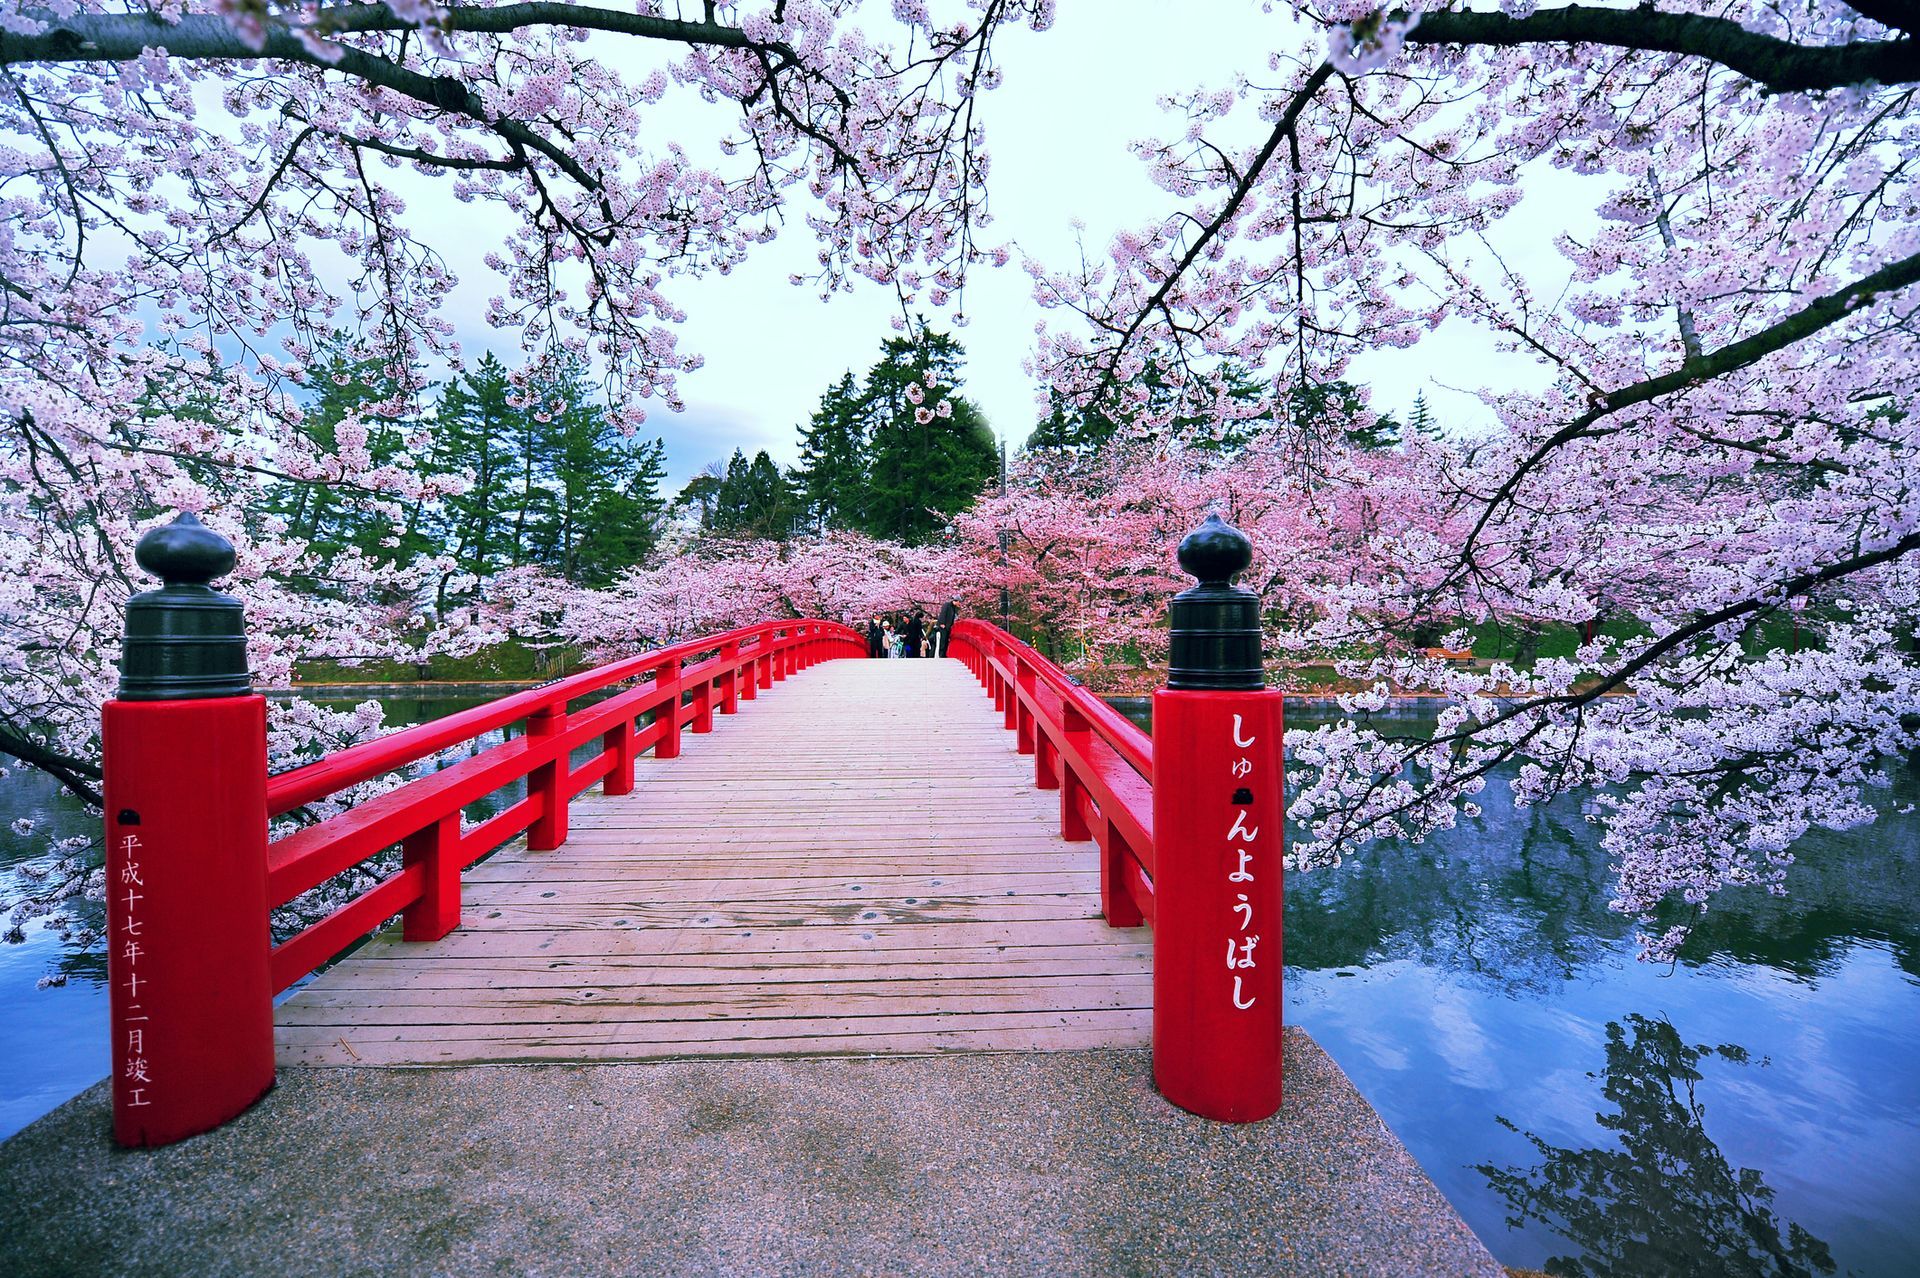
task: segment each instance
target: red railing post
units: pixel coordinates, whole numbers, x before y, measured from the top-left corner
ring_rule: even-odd
[[[1063,757],[1060,768],[1060,831],[1062,840],[1070,842],[1084,842],[1092,837],[1083,810],[1087,792],[1083,780]],[[1062,723],[1063,737],[1086,736],[1090,729],[1084,716],[1072,704],[1062,704]],[[1083,759],[1090,752],[1084,746],[1078,752]]]
[[[774,640],[770,633],[770,642],[776,645],[770,657],[771,677],[773,681],[783,681],[787,677],[789,664],[791,659],[791,627],[782,630],[780,638]]]
[[[692,691],[692,704],[693,712],[689,725],[691,731],[697,734],[707,734],[713,731],[713,722],[715,678],[704,678]]]
[[[1014,700],[1016,739],[1016,750],[1018,754],[1036,754],[1036,730],[1032,708],[1019,695],[1024,691],[1029,698],[1035,696],[1036,673],[1029,664],[1016,656],[1016,685],[1013,690]]]
[[[775,657],[773,628],[769,627],[761,632],[759,643],[756,649],[755,680],[758,688],[765,689],[772,687],[773,677],[772,668]]]
[[[680,730],[679,713],[681,706],[680,681],[682,669],[682,662],[676,659],[662,664],[656,671],[655,682],[663,686],[671,684],[675,691],[654,709],[655,738],[654,755],[657,760],[675,758],[680,756]]]
[[[1035,750],[1035,788],[1043,790],[1054,790],[1060,787],[1059,756],[1050,739],[1043,733],[1036,733]]]
[[[528,829],[527,849],[536,851],[555,850],[565,842],[568,831],[568,798],[565,787],[571,764],[566,750],[557,750],[555,757],[534,767],[528,775],[528,793],[541,796],[541,814]],[[564,731],[567,715],[565,703],[540,708],[527,718],[527,733],[537,741],[552,738]]]
[[[233,546],[188,515],[147,533],[135,550],[139,564],[166,584],[129,600],[118,696],[102,707],[113,1139],[125,1146],[158,1146],[206,1131],[242,1113],[274,1084],[268,917],[265,699],[250,690],[242,605],[206,585],[234,568]]]
[[[1269,1117],[1281,1101],[1282,706],[1280,693],[1263,689],[1258,597],[1230,583],[1252,558],[1245,536],[1212,516],[1180,545],[1179,562],[1201,583],[1172,602],[1169,685],[1154,695],[1153,820],[1155,863],[1153,1058],[1156,1083],[1168,1101],[1205,1117],[1242,1123]]]
[[[740,685],[739,692],[739,700],[753,700],[757,698],[757,692],[760,685],[758,678],[758,667],[760,649],[758,639],[756,645],[739,668]]]
[[[634,787],[636,754],[634,724],[632,718],[625,718],[602,737],[603,750],[612,751],[615,757],[614,767],[603,780],[602,793],[611,797],[631,793]]]
[[[407,838],[402,845],[403,869],[416,865],[423,867],[426,881],[421,899],[403,911],[403,940],[413,942],[435,941],[442,938],[459,926],[461,918],[461,867],[459,855],[461,816],[456,812],[443,817]]]
[[[722,662],[728,667],[724,679],[719,709],[722,714],[735,714],[738,710],[740,677],[739,658],[740,645],[737,640],[724,644],[722,648]]]

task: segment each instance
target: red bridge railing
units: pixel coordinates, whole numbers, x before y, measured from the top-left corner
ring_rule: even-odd
[[[264,698],[250,689],[241,605],[206,584],[233,569],[232,546],[187,515],[143,537],[136,558],[167,584],[129,600],[120,696],[104,705],[107,913],[115,1136],[122,1145],[162,1145],[209,1129],[247,1109],[274,1082],[272,998],[387,919],[400,915],[406,940],[437,940],[459,925],[461,872],[522,831],[531,850],[553,850],[567,839],[569,800],[596,783],[613,796],[632,791],[638,755],[677,756],[683,732],[704,733],[763,688],[824,659],[866,656],[866,640],[848,625],[812,619],[763,623],[633,657],[383,737],[268,778]],[[1168,1100],[1210,1118],[1250,1122],[1278,1109],[1281,1083],[1281,696],[1263,687],[1258,598],[1230,583],[1252,558],[1244,536],[1213,518],[1180,544],[1180,564],[1201,581],[1171,602],[1169,684],[1153,696],[1154,735],[1142,731],[1012,634],[979,620],[955,624],[948,649],[978,677],[1034,765],[1035,786],[1058,791],[1061,836],[1100,847],[1102,914],[1115,927],[1154,926],[1153,1050],[1155,1081]],[[269,911],[396,845],[400,868],[310,926],[271,945]],[[270,841],[271,820],[517,724],[525,732]],[[525,780],[526,796],[469,828],[461,815],[468,804]]]
[[[567,838],[569,801],[596,783],[612,796],[633,790],[637,756],[676,757],[683,732],[705,733],[764,688],[824,659],[867,655],[863,637],[845,624],[812,619],[762,623],[629,658],[348,748],[268,778],[265,699],[249,687],[239,604],[204,584],[232,568],[232,547],[185,516],[142,540],[139,561],[168,584],[130,601],[121,695],[103,707],[108,889],[108,952],[115,1136],[122,1145],[162,1145],[211,1128],[245,1110],[274,1082],[272,997],[396,914],[407,940],[436,940],[459,926],[462,871],[524,830],[531,851],[557,849]],[[269,911],[398,845],[402,864],[368,889],[278,944],[270,944]],[[271,820],[517,724],[525,731],[270,841]],[[526,795],[469,828],[461,817],[467,805],[524,780]]]
[[[529,850],[554,850],[567,839],[569,801],[598,782],[609,796],[632,792],[636,757],[650,750],[663,759],[679,755],[681,732],[712,732],[715,713],[732,714],[761,688],[830,656],[866,656],[865,643],[854,630],[838,623],[810,620],[746,627],[613,663],[357,745],[270,778],[266,786],[267,816],[278,816],[520,722],[526,732],[269,844],[267,858],[268,905],[276,908],[386,849],[402,846],[402,868],[368,891],[276,946],[271,951],[271,988],[278,994],[394,914],[402,915],[405,940],[440,939],[460,923],[460,877],[465,868],[525,830]],[[469,829],[460,815],[468,804],[525,779],[526,797]],[[571,703],[637,679],[646,681],[576,711]],[[598,739],[600,750],[576,768],[571,754]]]
[[[1111,927],[1134,927],[1154,920],[1153,738],[1026,643],[992,624],[967,618],[954,624],[949,651],[976,675],[1016,736],[1018,753],[1034,756],[1034,783],[1039,789],[1059,791],[1061,837],[1068,841],[1095,841],[1101,852],[1101,909]]]
[[[1239,532],[1212,517],[1180,545],[1180,563],[1201,583],[1176,597],[1170,607],[1168,685],[1154,693],[1151,736],[1072,680],[1057,665],[1003,629],[974,619],[954,624],[949,649],[978,677],[1016,737],[1016,750],[1033,756],[1035,786],[1059,792],[1060,834],[1067,841],[1095,840],[1100,850],[1102,912],[1111,927],[1153,926],[1153,1069],[1162,1096],[1197,1114],[1233,1122],[1271,1116],[1281,1101],[1282,819],[1282,694],[1265,689],[1257,597],[1230,584],[1251,559],[1251,546]]]

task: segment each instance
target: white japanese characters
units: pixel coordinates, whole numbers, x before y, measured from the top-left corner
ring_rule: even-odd
[[[124,1104],[133,1109],[153,1104],[148,1095],[153,1083],[150,1064],[146,1055],[145,1028],[149,1020],[141,1000],[142,987],[150,983],[142,974],[140,960],[147,952],[142,942],[143,920],[138,904],[145,899],[142,868],[138,856],[143,845],[138,835],[129,833],[119,841],[122,855],[117,887],[124,891],[120,936],[109,940],[109,945],[118,944],[124,978],[121,983],[127,997],[120,1020],[125,1037],[122,1077],[126,1084]]]
[[[1254,921],[1254,907],[1247,892],[1237,892],[1229,912],[1237,917],[1237,935],[1228,935],[1225,965],[1232,981],[1231,1004],[1239,1011],[1255,1007],[1257,996],[1245,994],[1242,972],[1256,969],[1255,949],[1260,936],[1250,931]],[[1248,810],[1237,809],[1226,837],[1235,867],[1226,877],[1230,884],[1250,884],[1255,882],[1253,845],[1259,837],[1259,827],[1248,824]],[[1256,744],[1257,737],[1244,734],[1243,716],[1234,714],[1230,739],[1236,749],[1245,750]],[[1233,780],[1243,779],[1252,772],[1253,761],[1242,754],[1228,766]]]

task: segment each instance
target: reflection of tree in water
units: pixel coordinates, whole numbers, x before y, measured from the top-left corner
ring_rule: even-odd
[[[1699,1062],[1712,1055],[1744,1065],[1748,1054],[1737,1046],[1686,1045],[1670,1023],[1632,1014],[1624,1030],[1620,1022],[1608,1022],[1604,1096],[1619,1112],[1596,1115],[1601,1126],[1619,1134],[1618,1148],[1566,1149],[1552,1146],[1533,1133],[1522,1133],[1545,1160],[1534,1169],[1475,1167],[1507,1201],[1510,1228],[1535,1219],[1560,1233],[1578,1248],[1578,1257],[1553,1257],[1546,1272],[1567,1278],[1659,1278],[1663,1275],[1718,1275],[1784,1278],[1834,1272],[1828,1245],[1789,1221],[1784,1235],[1771,1206],[1774,1192],[1754,1169],[1733,1169],[1703,1128],[1704,1106],[1695,1096]]]
[[[1383,960],[1407,959],[1442,971],[1472,973],[1514,995],[1552,993],[1600,954],[1616,951],[1635,924],[1606,907],[1612,870],[1576,800],[1566,798],[1519,812],[1490,794],[1485,816],[1417,845],[1385,843],[1339,867],[1287,876],[1287,962],[1308,970],[1369,966]],[[1817,831],[1801,841],[1784,900],[1756,888],[1728,891],[1698,924],[1681,958],[1688,965],[1723,957],[1814,978],[1832,971],[1857,940],[1885,941],[1901,969],[1920,976],[1920,819],[1888,813],[1873,825],[1841,834]],[[1920,801],[1920,774],[1900,767],[1885,807]]]
[[[1473,973],[1515,994],[1552,992],[1631,929],[1630,922],[1605,908],[1606,856],[1583,828],[1571,829],[1561,812],[1538,808],[1523,813],[1503,812],[1490,824],[1416,845],[1384,846],[1341,867],[1288,877],[1286,911],[1288,962],[1311,970],[1368,966],[1383,960],[1408,959],[1439,970]]]

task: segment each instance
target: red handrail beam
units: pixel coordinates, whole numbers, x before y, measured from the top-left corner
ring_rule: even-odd
[[[350,747],[268,778],[269,813],[276,816],[524,719],[541,710],[571,702],[618,683],[659,672],[661,667],[739,644],[747,657],[759,656],[759,649],[745,646],[765,642],[789,627],[779,623],[765,623],[706,638],[691,640],[598,667]],[[684,688],[699,680],[704,664],[684,671],[678,683]],[[809,622],[804,625],[849,630],[837,623]]]

